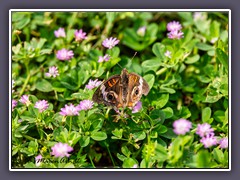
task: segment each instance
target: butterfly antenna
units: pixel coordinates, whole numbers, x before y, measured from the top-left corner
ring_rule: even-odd
[[[117,64],[122,70],[123,68],[118,62]]]
[[[136,51],[131,59],[131,62],[133,60],[137,53]]]
[[[136,51],[131,59],[131,62],[133,60],[137,53]],[[122,70],[123,68],[118,62],[117,64]]]

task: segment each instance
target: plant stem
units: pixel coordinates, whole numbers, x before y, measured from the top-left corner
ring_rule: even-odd
[[[21,90],[20,92],[20,96],[22,96],[22,94],[23,94],[28,83],[30,79],[31,76],[28,72],[28,75]]]
[[[71,131],[72,121],[72,116],[70,116],[69,131],[69,135]]]
[[[156,75],[160,75],[164,73],[167,69],[168,68],[161,68],[160,70],[156,72]]]
[[[18,34],[16,34],[18,40],[21,45],[22,42]]]
[[[109,111],[112,109],[108,108],[105,114],[105,118],[108,119],[109,115]]]
[[[104,144],[106,145],[109,155],[114,167],[116,166],[113,158],[110,151],[108,145],[107,147],[106,143]]]
[[[82,153],[83,147],[80,147],[80,150],[78,152],[77,157],[80,157],[81,153]]]
[[[58,100],[58,95],[56,90],[54,90],[56,100]]]
[[[89,158],[93,167],[95,168],[95,166],[90,155],[89,154]]]
[[[23,135],[23,137],[31,141],[35,141],[36,139],[32,137],[27,135]],[[36,141],[43,146],[44,146],[46,145],[39,140]]]

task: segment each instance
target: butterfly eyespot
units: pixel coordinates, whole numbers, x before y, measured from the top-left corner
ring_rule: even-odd
[[[139,94],[139,90],[137,88],[135,91],[135,95],[138,95]]]
[[[107,96],[108,100],[113,100],[113,95],[112,94],[108,94]]]

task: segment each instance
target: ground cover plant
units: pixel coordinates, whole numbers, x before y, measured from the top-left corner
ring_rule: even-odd
[[[228,153],[229,115],[228,76],[229,72],[228,19],[228,12],[11,12],[11,29],[12,57],[11,61],[12,77],[11,149],[11,168],[17,168],[229,168]],[[120,74],[123,68],[140,75],[145,79],[151,89],[147,96],[143,96],[133,109],[125,108],[126,116],[121,116],[119,122],[114,122],[115,118],[119,116],[118,112],[102,104],[98,104],[92,101],[93,94],[102,82],[113,75]]]

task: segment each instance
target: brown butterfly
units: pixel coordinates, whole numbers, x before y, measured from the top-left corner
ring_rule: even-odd
[[[133,108],[141,98],[142,94],[147,95],[149,91],[149,86],[145,80],[140,76],[139,75],[134,73],[130,73],[124,68],[121,73],[121,75],[115,75],[111,77],[102,83],[98,89],[95,92],[92,98],[92,100],[98,103],[102,103],[108,106],[109,106],[113,107],[117,112],[119,108],[124,108],[126,107]]]

